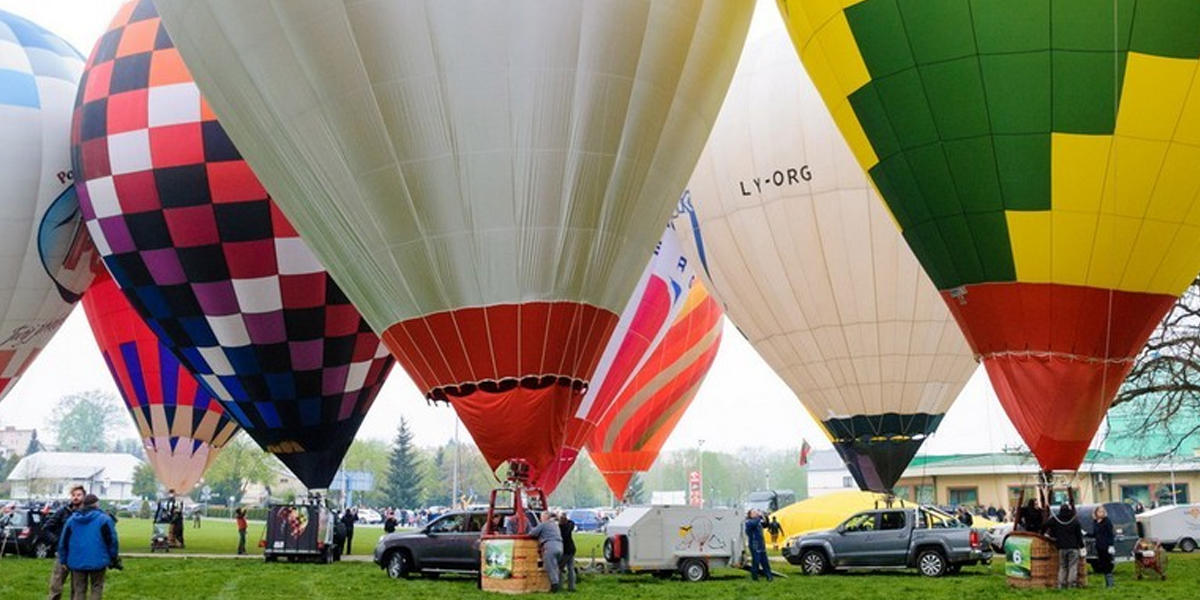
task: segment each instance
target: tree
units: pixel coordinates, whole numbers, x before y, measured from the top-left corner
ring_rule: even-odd
[[[214,497],[223,499],[233,497],[235,503],[240,502],[251,483],[265,483],[269,482],[278,462],[272,455],[261,450],[244,432],[239,432],[221,451],[209,469],[206,480],[213,489]],[[185,494],[189,490],[176,490],[181,494]]]
[[[421,460],[413,444],[413,435],[407,424],[406,420],[402,417],[389,457],[386,482],[383,491],[389,504],[406,508],[412,508],[418,506],[423,493]]]
[[[134,470],[133,493],[139,497],[148,500],[154,499],[158,497],[158,489],[159,485],[156,474],[151,466],[147,463],[142,463]]]
[[[1141,422],[1139,426],[1131,428],[1137,435],[1168,440],[1168,454],[1177,453],[1183,444],[1200,433],[1200,374],[1200,277],[1198,277],[1179,299],[1156,329],[1136,359],[1133,367],[1120,388],[1113,406],[1130,403]]]
[[[49,424],[52,431],[56,432],[59,449],[64,451],[101,452],[107,451],[109,447],[108,436],[126,425],[121,402],[114,394],[100,390],[89,390],[68,395],[60,399],[53,411]]]
[[[37,432],[38,431],[34,430],[29,443],[26,448],[25,457],[36,453],[43,449],[41,443],[38,439]]]
[[[386,443],[379,440],[369,439],[365,440],[355,439],[348,450],[341,467],[344,471],[358,471],[370,473],[374,480],[374,490],[361,491],[353,492],[353,498],[356,503],[378,506],[388,503],[383,489],[388,472],[389,449]],[[338,492],[342,490],[331,489],[330,492]]]
[[[131,438],[124,438],[116,441],[112,450],[117,453],[124,453],[129,454],[143,460],[146,459],[143,443],[139,440]]]

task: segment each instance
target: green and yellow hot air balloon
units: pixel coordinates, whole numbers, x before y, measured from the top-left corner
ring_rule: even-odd
[[[1200,2],[1191,0],[777,0],[795,46],[849,144],[988,371],[1003,406],[1044,469],[1077,469],[1116,391],[1150,332],[1200,269],[1200,84]]]

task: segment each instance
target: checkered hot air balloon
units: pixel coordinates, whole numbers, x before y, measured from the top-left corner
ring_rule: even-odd
[[[778,0],[796,49],[862,167],[866,170],[904,236],[982,360],[1006,412],[1044,469],[1077,469],[1114,396],[1149,334],[1200,270],[1200,90],[1200,2],[1164,0],[1035,0],[1015,2],[872,0]]]
[[[73,102],[84,59],[65,41],[28,20],[0,10],[0,238],[0,399],[9,392],[66,318],[81,292],[89,285],[98,264],[95,250],[82,225],[71,172],[69,131]]]
[[[221,406],[147,326],[109,276],[104,273],[85,293],[82,304],[102,355],[142,439],[146,456],[160,482],[167,488],[185,493],[196,485],[223,447],[239,430]]]
[[[592,375],[709,131],[739,52],[754,5],[744,0],[532,0],[519,2],[418,0],[402,2],[333,0],[260,4],[231,0],[158,0],[156,4],[197,80],[256,173],[428,398],[450,401],[493,468],[510,457],[527,460],[533,480],[555,461]]]
[[[74,157],[84,217],[113,278],[148,326],[262,447],[274,453],[310,488],[327,488],[393,362],[379,340],[282,215],[238,153],[198,91],[149,0],[125,3],[90,56],[80,90],[72,133]]]

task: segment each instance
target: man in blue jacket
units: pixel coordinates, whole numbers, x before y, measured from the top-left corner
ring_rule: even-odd
[[[752,509],[748,511],[744,526],[745,533],[751,556],[751,575],[753,580],[757,580],[759,575],[763,573],[768,581],[773,581],[773,573],[770,568],[764,537],[764,524],[762,512]]]
[[[96,495],[89,494],[84,498],[82,508],[68,520],[59,541],[58,555],[60,560],[71,571],[72,591],[71,600],[102,600],[106,569],[116,561],[118,556],[118,539],[113,520],[98,507],[99,501]]]

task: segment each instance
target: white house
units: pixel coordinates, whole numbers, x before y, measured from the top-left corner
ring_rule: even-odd
[[[39,452],[22,459],[6,479],[12,485],[12,496],[16,499],[50,499],[65,498],[73,486],[82,485],[103,500],[117,501],[134,499],[133,487],[134,471],[144,462],[129,454],[115,453]]]
[[[815,497],[834,492],[859,489],[853,478],[836,450],[831,449],[827,450],[815,450],[811,452],[807,468],[808,486],[808,497]]]

